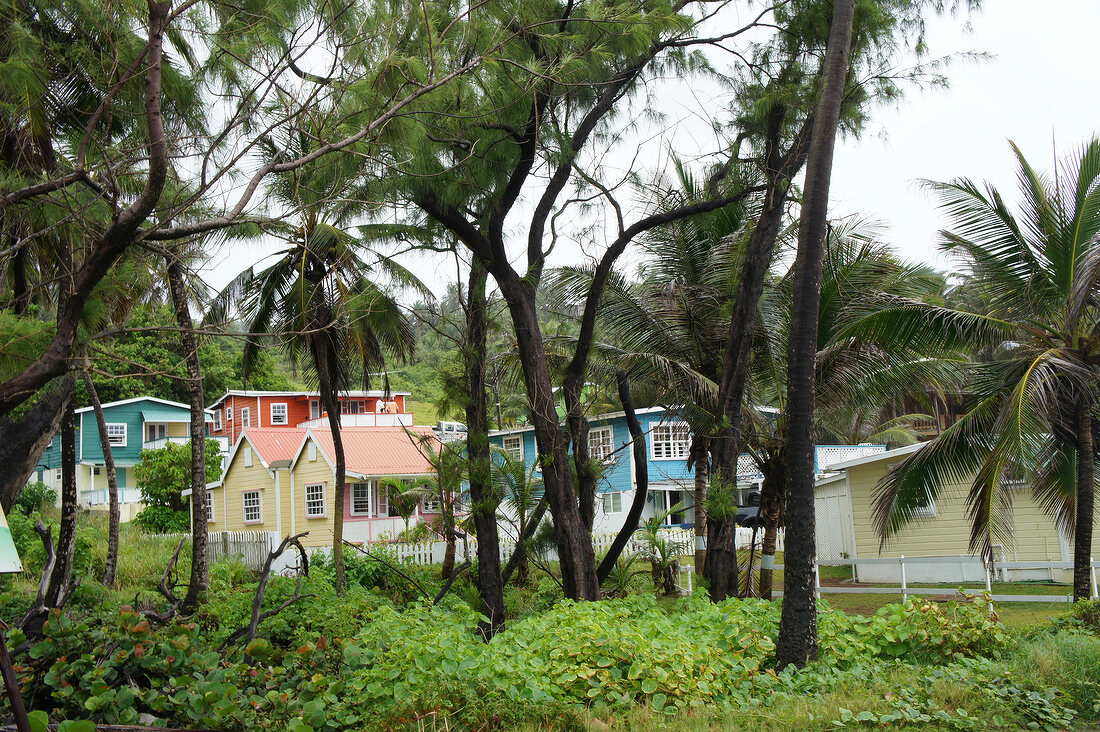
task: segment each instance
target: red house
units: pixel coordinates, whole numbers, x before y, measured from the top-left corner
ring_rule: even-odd
[[[210,431],[211,437],[229,437],[229,444],[234,444],[243,429],[247,427],[259,428],[280,427],[303,428],[328,426],[327,414],[316,391],[287,392],[231,390],[208,407],[214,418]],[[406,411],[405,400],[409,393],[372,391],[343,391],[339,396],[342,426],[413,426],[413,416]]]

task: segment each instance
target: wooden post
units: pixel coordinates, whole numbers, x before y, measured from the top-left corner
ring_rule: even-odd
[[[907,597],[906,576],[905,570],[904,555],[900,555],[899,560],[901,584],[902,602],[906,601]]]
[[[815,581],[815,597],[820,600],[821,597],[819,565],[815,561],[814,565]]]
[[[986,570],[985,574],[986,584],[986,589],[987,593],[991,593],[992,589],[991,587],[992,581],[993,568],[992,561],[990,561],[984,565]]]

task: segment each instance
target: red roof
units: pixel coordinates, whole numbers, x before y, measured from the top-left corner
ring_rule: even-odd
[[[434,473],[434,469],[421,446],[420,440],[425,437],[429,439],[434,449],[438,450],[440,442],[430,427],[424,426],[408,427],[344,427],[340,431],[344,447],[347,471],[367,476],[417,475]],[[311,427],[311,432],[330,462],[335,463],[335,454],[331,430]]]
[[[275,461],[292,459],[296,454],[299,447],[307,430],[302,428],[290,428],[286,427],[266,428],[246,427],[243,432],[254,449],[259,453],[262,460],[268,465]]]

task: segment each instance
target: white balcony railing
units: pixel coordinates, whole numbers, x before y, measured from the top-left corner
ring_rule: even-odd
[[[364,414],[347,414],[341,415],[340,423],[342,427],[407,426],[413,426],[413,414],[406,414],[366,413]],[[297,425],[300,428],[320,427],[326,429],[329,425],[327,415],[319,418],[308,420]]]

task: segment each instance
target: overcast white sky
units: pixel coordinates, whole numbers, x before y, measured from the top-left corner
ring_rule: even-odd
[[[970,18],[972,32],[965,34],[963,19],[939,18],[930,25],[929,42],[932,56],[965,51],[983,51],[994,57],[982,63],[955,62],[947,71],[952,86],[946,90],[910,93],[895,107],[878,109],[861,139],[839,141],[835,157],[830,210],[831,218],[860,213],[886,225],[885,238],[907,259],[928,261],[945,270],[951,264],[937,252],[937,231],[948,224],[936,210],[932,199],[916,185],[919,179],[947,180],[961,175],[994,182],[1010,202],[1015,200],[1014,162],[1007,140],[1015,140],[1035,167],[1048,171],[1053,165],[1055,142],[1061,158],[1100,131],[1100,75],[1094,54],[1100,27],[1100,0],[985,0],[984,10]],[[217,252],[202,273],[213,287],[222,287],[233,275],[274,250],[274,246],[235,245],[232,250]],[[402,260],[438,294],[456,277],[453,259],[420,255]],[[700,123],[694,95],[687,89],[664,97],[682,105],[691,120],[668,131],[669,140],[654,139],[657,149],[707,130]],[[553,263],[576,262],[580,251],[561,244]],[[706,149],[714,149],[709,140],[695,141]]]

